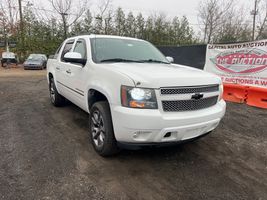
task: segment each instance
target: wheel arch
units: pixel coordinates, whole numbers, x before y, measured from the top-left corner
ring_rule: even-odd
[[[55,77],[53,75],[50,71],[48,74],[48,79],[49,81],[53,78]]]
[[[57,81],[55,76],[52,72],[48,72],[47,74],[47,78],[48,84],[49,86],[52,78],[54,82],[56,88],[58,88],[58,86]]]
[[[111,103],[110,97],[107,92],[104,91],[98,88],[91,88],[88,90],[87,97],[87,106],[89,113],[90,111],[90,110],[93,104],[100,101],[107,101],[109,103],[109,107]]]

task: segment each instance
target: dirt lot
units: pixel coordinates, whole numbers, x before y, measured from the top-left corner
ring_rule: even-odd
[[[267,111],[243,105],[229,103],[225,118],[216,131],[210,135],[196,142],[175,147],[159,149],[149,149],[137,151],[124,151],[116,157],[106,159],[97,155],[89,143],[87,132],[87,123],[88,115],[78,108],[71,104],[61,108],[54,108],[50,103],[45,75],[45,71],[24,71],[19,69],[0,72],[0,199],[11,200],[18,199],[22,200],[41,199],[155,199],[254,199],[262,200],[267,199]]]

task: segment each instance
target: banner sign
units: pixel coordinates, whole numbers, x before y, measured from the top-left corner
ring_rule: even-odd
[[[211,44],[207,45],[206,62],[204,69],[206,71],[219,75],[224,83],[231,83],[245,85],[250,85],[260,87],[267,87],[267,40],[262,40],[260,41],[250,42],[244,43],[216,45]]]

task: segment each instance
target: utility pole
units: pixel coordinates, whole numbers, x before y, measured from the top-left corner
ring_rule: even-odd
[[[251,11],[251,15],[253,15],[253,24],[252,37],[252,41],[254,41],[255,37],[255,32],[256,20],[256,16],[258,13],[257,7],[258,1],[259,0],[255,0],[254,8],[255,9]]]
[[[62,18],[64,31],[64,39],[67,39],[67,34],[68,30],[66,29],[68,29],[66,19],[65,15],[66,16],[69,14],[65,13],[60,13],[60,14]]]
[[[4,20],[5,20],[3,17],[3,32],[5,44],[6,51],[9,52],[8,47],[8,42],[6,29],[6,25]]]
[[[21,53],[25,50],[24,47],[24,25],[23,20],[22,5],[21,0],[18,0],[19,6],[20,23],[20,27],[21,41]]]
[[[19,5],[19,9],[20,21],[20,27],[22,33],[23,31],[23,19],[22,6],[21,0],[18,0]]]
[[[13,32],[14,18],[13,20],[12,12],[11,1],[8,1],[9,14],[10,20],[10,27],[11,25],[10,29],[11,27],[11,32]]]

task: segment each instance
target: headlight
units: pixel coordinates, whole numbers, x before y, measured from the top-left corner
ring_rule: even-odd
[[[121,88],[121,100],[122,106],[127,107],[133,108],[148,109],[156,109],[158,108],[156,98],[155,91],[152,89],[137,88],[133,87],[123,86]]]
[[[219,90],[220,94],[219,99],[220,101],[223,97],[224,88],[222,82],[219,86]]]

